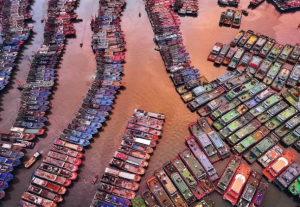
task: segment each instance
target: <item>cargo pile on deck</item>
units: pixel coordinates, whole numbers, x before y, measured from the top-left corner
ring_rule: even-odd
[[[13,69],[16,67],[16,59],[21,48],[24,43],[29,37],[33,28],[33,27],[26,24],[25,20],[31,20],[32,16],[29,11],[31,0],[17,0],[13,1],[9,0],[2,0],[0,3],[1,22],[0,31],[1,35],[0,40],[1,55],[0,59],[1,63],[0,68],[0,90],[3,90],[8,83]]]
[[[149,161],[156,145],[162,133],[165,116],[162,114],[153,113],[138,109],[136,109],[129,120],[125,131],[122,137],[122,141],[118,151],[115,151],[109,167],[106,168],[104,173],[97,184],[97,191],[92,202],[91,207],[110,206],[114,206],[114,204],[121,203],[125,206],[129,206],[131,202],[136,196],[136,192],[139,188],[139,181],[141,180],[141,176],[144,175],[149,164]]]
[[[242,10],[239,10],[227,9],[226,12],[222,12],[220,18],[219,25],[222,26],[226,26],[234,28],[239,28],[241,24],[242,14]]]
[[[174,11],[178,12],[178,14],[183,15],[198,15],[198,1],[196,0],[173,0],[173,7]]]

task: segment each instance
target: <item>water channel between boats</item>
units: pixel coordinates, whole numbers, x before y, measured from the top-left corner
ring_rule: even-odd
[[[125,88],[117,98],[110,118],[99,137],[94,140],[86,151],[83,166],[79,173],[79,178],[68,191],[65,201],[61,206],[84,207],[89,205],[97,188],[90,183],[95,174],[102,174],[120,143],[121,135],[134,108],[142,108],[148,111],[164,113],[167,117],[162,138],[151,159],[149,168],[143,178],[138,194],[147,188],[145,181],[152,176],[154,171],[173,158],[185,148],[184,140],[188,135],[188,124],[196,120],[197,114],[192,114],[177,94],[165,68],[159,52],[154,50],[153,34],[148,17],[144,9],[144,0],[127,0],[127,5],[122,18],[122,25],[125,35],[127,49],[124,75]],[[91,30],[89,24],[91,15],[96,14],[98,7],[98,0],[81,0],[76,12],[83,21],[75,24],[77,32],[77,38],[69,39],[59,72],[57,89],[53,96],[51,112],[49,119],[50,124],[45,138],[40,138],[34,150],[28,150],[26,157],[30,157],[36,150],[44,154],[48,152],[50,144],[74,116],[91,82],[95,69],[95,60],[90,45]],[[238,30],[225,27],[221,29],[218,25],[220,15],[224,8],[217,6],[216,1],[206,0],[200,0],[198,17],[181,17],[181,29],[184,39],[184,43],[191,57],[192,65],[200,69],[200,73],[211,80],[227,71],[224,67],[218,68],[213,66],[206,58],[215,42],[229,43],[236,34]],[[297,27],[298,22],[292,21],[300,18],[300,13],[289,13],[283,15],[277,12],[274,6],[265,2],[255,10],[249,10],[249,17],[243,17],[241,29],[250,29],[267,35],[275,39],[280,43],[284,44],[288,43],[293,44],[300,42],[300,36]],[[7,206],[16,206],[23,192],[27,189],[31,174],[42,160],[28,170],[21,167],[14,172],[15,178],[7,192],[7,196],[0,205]],[[271,184],[261,207],[278,206],[296,206],[296,202],[292,197],[287,195]],[[35,28],[36,34],[31,45],[27,47],[24,54],[32,54],[37,48],[41,42],[43,27],[38,21],[46,10],[46,0],[36,0],[33,8],[36,14],[33,18],[39,26]],[[18,92],[15,86],[2,97],[3,101],[0,126],[7,130],[10,128],[9,118],[3,118],[14,114],[17,106],[6,101],[7,94]],[[223,200],[216,192],[209,196],[216,202],[216,206],[226,207],[231,205]],[[227,160],[215,164],[219,173],[223,171],[228,161]],[[26,73],[27,68],[20,68],[16,77],[23,77]],[[25,57],[21,61],[22,67],[29,63]],[[242,1],[240,7],[245,9],[249,3]],[[252,164],[252,169],[262,169],[256,164]],[[83,39],[83,48],[78,46]],[[15,100],[19,95],[15,95],[11,100]],[[137,16],[141,11],[141,17]]]

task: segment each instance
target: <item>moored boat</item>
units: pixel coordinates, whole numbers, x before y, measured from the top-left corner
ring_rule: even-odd
[[[43,198],[39,196],[37,196],[31,193],[27,192],[25,192],[24,194],[23,192],[22,198],[23,200],[28,201],[37,205],[39,205],[45,207],[57,207],[57,204],[55,202],[48,199]]]
[[[62,202],[63,200],[62,196],[60,195],[58,195],[45,189],[35,186],[31,185],[28,187],[28,191],[32,193],[46,198],[50,200],[53,200],[55,202]]]
[[[76,172],[72,172],[61,168],[44,163],[41,163],[38,168],[38,169],[51,173],[56,174],[56,175],[64,177],[71,180],[75,180],[77,178],[77,174]]]
[[[297,163],[292,163],[288,168],[277,177],[274,181],[274,183],[281,189],[279,190],[283,190],[287,188],[300,174],[300,165]]]
[[[151,206],[156,207],[160,207],[159,204],[153,195],[149,190],[147,190],[142,193],[142,197],[144,201],[148,207],[150,206],[153,207]]]
[[[261,204],[265,194],[268,187],[268,183],[262,182],[261,182],[252,201],[250,205],[251,206],[259,207]]]
[[[109,184],[114,185],[114,186],[123,188],[134,191],[138,190],[139,186],[139,184],[137,182],[125,180],[121,178],[119,178],[109,175],[103,175],[101,179],[101,181],[102,181]]]
[[[53,183],[47,181],[39,178],[37,177],[33,177],[31,181],[31,183],[37,186],[43,187],[44,188],[48,190],[57,194],[62,195],[66,193],[66,188],[63,186]]]
[[[134,174],[118,170],[110,168],[106,167],[108,168],[105,168],[105,174],[110,175],[117,177],[123,178],[129,180],[133,181],[138,182],[141,180],[141,176]]]
[[[131,200],[135,198],[136,194],[135,192],[130,190],[124,189],[119,188],[102,182],[99,182],[98,185],[98,189],[105,192],[109,193],[126,198]]]
[[[122,161],[118,160],[114,158],[110,161],[110,165],[120,169],[123,170],[127,171],[131,173],[142,175],[145,173],[145,169],[143,167],[132,165]]]

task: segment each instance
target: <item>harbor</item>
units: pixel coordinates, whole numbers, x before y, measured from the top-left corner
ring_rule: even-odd
[[[126,56],[122,78],[123,89],[119,90],[111,109],[109,117],[97,117],[106,119],[105,124],[99,119],[93,121],[93,130],[101,128],[94,138],[75,146],[86,146],[83,158],[74,159],[68,158],[67,162],[81,167],[78,171],[69,167],[67,172],[62,171],[60,175],[69,176],[67,180],[59,176],[54,182],[68,189],[59,206],[86,206],[90,204],[99,186],[92,183],[96,175],[107,185],[111,182],[118,186],[122,179],[112,181],[112,177],[102,175],[114,156],[122,156],[114,151],[124,152],[125,148],[119,148],[125,145],[122,134],[125,128],[136,131],[145,130],[141,125],[149,122],[130,118],[135,108],[164,114],[166,118],[162,135],[149,161],[146,154],[139,154],[150,163],[142,178],[136,195],[149,196],[149,192],[144,194],[145,190],[156,185],[163,189],[158,183],[160,179],[158,173],[160,168],[164,168],[166,163],[170,161],[180,170],[190,163],[204,164],[200,161],[187,159],[184,149],[188,147],[188,138],[193,135],[190,131],[190,123],[199,123],[201,130],[196,132],[200,140],[195,140],[204,150],[206,155],[216,168],[217,174],[221,176],[230,159],[229,154],[222,151],[228,147],[227,143],[233,145],[236,152],[242,154],[249,149],[254,152],[258,142],[267,138],[272,139],[274,143],[269,148],[279,141],[277,136],[285,137],[286,145],[293,145],[298,136],[293,134],[298,119],[294,115],[297,107],[290,107],[290,101],[298,101],[287,93],[286,98],[275,98],[271,93],[267,103],[268,107],[261,113],[254,110],[244,113],[248,105],[234,112],[235,118],[216,114],[222,122],[210,126],[229,138],[223,141],[202,121],[198,120],[200,113],[211,113],[206,110],[191,112],[176,91],[159,52],[154,50],[157,46],[153,40],[154,34],[147,15],[144,1],[137,2],[128,0],[120,23],[126,43]],[[91,16],[96,15],[99,7],[98,0],[79,1],[75,12],[82,21],[75,22],[76,37],[68,38],[59,69],[49,111],[45,134],[33,141],[36,145],[33,150],[27,148],[21,162],[28,161],[37,150],[43,155],[30,169],[24,169],[23,164],[13,171],[14,178],[10,181],[0,205],[7,206],[17,206],[24,192],[28,190],[24,197],[29,197],[32,192],[37,191],[37,179],[49,179],[48,173],[53,173],[47,165],[52,161],[45,158],[66,159],[56,153],[68,153],[60,150],[52,144],[59,136],[61,140],[69,140],[70,136],[80,136],[70,131],[66,131],[69,123],[76,125],[80,122],[71,122],[75,118],[79,121],[85,117],[76,115],[93,81],[97,80],[95,56],[91,48],[92,34],[90,27]],[[265,2],[253,10],[248,8],[249,16],[244,18],[239,30],[218,26],[220,15],[224,8],[218,6],[217,2],[203,1],[197,7],[198,16],[180,16],[180,29],[183,39],[183,43],[190,57],[191,63],[207,81],[212,81],[227,72],[226,67],[215,67],[207,60],[207,56],[216,42],[230,43],[239,31],[251,29],[274,39],[284,45],[288,44],[295,45],[300,42],[296,23],[289,20],[300,17],[298,12],[281,15],[269,1]],[[17,98],[22,99],[16,83],[8,83],[14,86],[9,88],[2,98],[1,123],[1,131],[9,131],[13,124],[19,108]],[[187,186],[194,189],[190,202],[196,199],[204,198],[209,203],[214,202],[216,206],[231,206],[229,202],[224,202],[223,198],[216,192],[211,193],[210,181],[202,175],[197,175],[194,169],[189,168],[191,178],[196,177],[198,185],[186,180]],[[277,186],[285,184],[277,178],[276,185],[270,182],[261,206],[296,206],[299,201],[286,191],[282,192]],[[32,3],[33,8],[42,7],[43,11],[34,13],[32,18],[37,26],[33,31],[37,34],[33,38],[34,45],[30,45],[24,51],[26,55],[36,52],[42,41],[44,26],[40,19],[46,15],[47,5],[45,0]],[[244,137],[231,136],[229,129],[236,126],[236,131],[244,125],[249,129],[245,143],[234,145]],[[211,99],[220,98],[220,103],[229,98],[235,101],[238,94],[228,93],[220,89],[213,89],[215,96]],[[100,102],[95,97],[90,103],[91,107],[108,104],[103,110],[109,109],[110,101]],[[15,72],[22,82],[26,82],[29,68]],[[251,156],[253,164],[248,166],[261,172],[263,168],[255,161],[259,158]],[[257,94],[266,88],[254,88],[252,84],[244,85],[247,91],[255,91]],[[151,133],[158,135],[159,124],[156,120],[151,126]],[[293,121],[288,122],[293,130],[286,129],[280,122],[284,122],[293,117]],[[299,163],[300,158],[294,147],[288,149],[298,156],[292,160]],[[32,59],[21,57],[20,64],[24,66]],[[239,9],[247,9],[249,2],[240,2]],[[49,194],[48,197],[60,202],[62,197]],[[126,183],[132,189],[137,190],[135,181]],[[262,190],[267,189],[263,180],[257,188]],[[246,178],[250,175],[249,182],[244,182],[244,187],[250,185],[251,174],[247,172]],[[202,139],[210,143],[209,147],[200,144]],[[29,187],[29,182],[34,171],[36,176]],[[210,198],[204,197],[203,187]],[[111,78],[111,73],[107,72],[105,78]],[[244,102],[247,97],[240,97],[239,101]],[[60,195],[64,194],[64,188],[60,188]],[[151,149],[142,148],[141,151],[147,150],[150,154]],[[113,94],[105,94],[109,100]],[[266,17],[270,21],[260,22]],[[162,190],[164,196],[170,192]],[[233,121],[239,116],[240,122]],[[104,99],[102,95],[97,93],[100,99]],[[169,203],[175,202],[171,196]],[[278,104],[281,108],[272,109]],[[104,198],[101,192],[97,197]],[[256,119],[261,123],[267,123],[260,126]],[[11,106],[9,100],[15,100]],[[285,152],[288,146],[282,146]],[[268,130],[274,131],[275,137]],[[269,113],[276,114],[277,119]],[[221,142],[223,148],[218,148]],[[257,194],[251,197],[257,199]],[[211,175],[210,180],[216,179]],[[290,187],[290,191],[297,192]],[[206,18],[211,18],[209,23]],[[9,116],[13,118],[3,119]],[[249,122],[254,124],[248,126]],[[244,174],[243,170],[238,171]]]

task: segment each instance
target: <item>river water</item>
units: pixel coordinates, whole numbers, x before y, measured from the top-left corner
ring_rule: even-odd
[[[190,112],[177,94],[165,68],[159,52],[154,50],[153,33],[142,0],[127,0],[127,5],[122,18],[122,28],[125,34],[127,52],[124,77],[125,87],[118,96],[109,120],[104,128],[86,151],[84,160],[79,172],[79,179],[73,183],[65,197],[65,202],[60,206],[71,207],[84,207],[89,205],[97,187],[91,184],[93,178],[97,173],[101,175],[114,153],[118,148],[121,141],[121,136],[126,126],[127,121],[135,108],[140,108],[149,111],[158,112],[166,114],[166,122],[163,135],[151,159],[149,167],[141,183],[141,187],[138,194],[146,189],[145,181],[152,176],[154,171],[173,158],[186,147],[183,139],[189,135],[187,126],[191,122],[195,121],[198,116]],[[34,150],[28,150],[27,157],[31,156],[35,151],[39,151],[46,155],[52,142],[74,116],[91,81],[95,68],[95,61],[90,46],[91,31],[89,26],[90,16],[96,14],[98,7],[98,0],[82,0],[76,12],[83,21],[75,25],[77,32],[77,38],[69,39],[58,73],[58,84],[53,96],[51,112],[49,119],[50,124],[46,136],[39,139]],[[228,28],[220,28],[218,24],[220,14],[225,8],[219,7],[215,1],[209,0],[199,0],[199,17],[181,17],[181,29],[187,50],[190,54],[193,65],[200,69],[200,73],[212,80],[226,71],[224,67],[216,68],[211,62],[205,61],[216,40],[228,44],[239,30]],[[253,11],[249,9],[249,17],[243,17],[241,29],[250,29],[267,35],[282,43],[289,43],[294,44],[300,41],[299,29],[297,27],[300,13],[280,14],[272,5],[265,2]],[[5,206],[16,206],[22,194],[27,188],[31,175],[41,161],[40,159],[31,169],[20,168],[16,170],[14,179],[10,184],[6,197],[0,205]],[[270,184],[262,205],[264,207],[279,207],[283,206],[294,207],[299,201]],[[36,25],[40,25],[35,28],[36,35],[33,41],[24,52],[28,54],[35,52],[40,43],[38,40],[42,38],[43,26],[40,22],[40,18],[46,13],[46,0],[36,0],[34,6]],[[0,123],[2,130],[8,130],[10,126],[9,120],[15,113],[15,105],[11,105],[7,102],[2,105],[3,110],[0,114],[2,119]],[[229,203],[224,201],[216,192],[209,196],[215,201],[217,207],[230,207]],[[221,175],[228,160],[214,164]],[[28,69],[16,71],[16,77],[23,77]],[[14,86],[2,99],[12,93],[18,94]],[[249,1],[242,1],[240,7],[246,8]],[[20,62],[25,66],[27,61],[25,57]],[[252,169],[261,169],[258,165],[254,164]],[[80,40],[83,40],[83,48],[79,47]],[[15,95],[10,101],[17,99],[19,95]],[[141,18],[137,17],[141,11]]]

